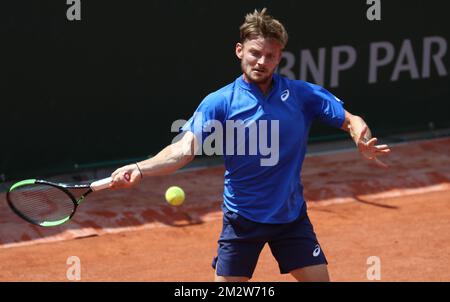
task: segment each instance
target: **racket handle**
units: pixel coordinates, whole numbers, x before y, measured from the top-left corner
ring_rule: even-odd
[[[90,188],[94,191],[102,190],[108,188],[110,183],[111,183],[112,179],[113,178],[109,177],[91,183]]]

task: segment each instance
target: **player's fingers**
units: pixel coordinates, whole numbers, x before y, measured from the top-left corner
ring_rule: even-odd
[[[117,187],[117,182],[118,184],[117,178],[117,174],[113,177],[112,175],[112,179],[109,185],[109,188],[112,189],[116,189]]]
[[[136,182],[137,178],[136,174],[134,173],[132,173],[130,179],[130,181],[129,182],[133,184]]]
[[[117,174],[118,174],[120,170],[118,169],[116,169],[113,173],[112,171],[111,178],[114,179]]]
[[[360,154],[365,158],[371,160],[375,157],[374,152],[371,152],[367,150],[363,150],[359,152],[361,153]]]
[[[390,153],[390,150],[383,150],[381,151],[376,151],[373,153],[377,156],[384,156]]]
[[[377,143],[377,138],[371,138],[370,140],[366,142],[366,143],[367,146],[371,146],[375,145],[376,141]]]
[[[375,146],[369,146],[371,147],[367,147],[367,151],[371,153],[377,153],[375,154],[382,153],[388,153],[392,150],[388,148],[384,149],[380,149]]]
[[[385,144],[383,145],[378,145],[374,146],[376,149],[381,150],[385,149],[389,149],[389,146]]]
[[[111,188],[113,188],[117,186],[118,179],[119,177],[120,169],[118,169],[114,171],[111,175],[110,189]]]
[[[122,170],[123,171],[119,171],[112,179],[110,186],[110,188],[117,188],[126,187],[129,181],[125,180],[127,179],[125,178],[130,176],[125,176],[127,172]]]

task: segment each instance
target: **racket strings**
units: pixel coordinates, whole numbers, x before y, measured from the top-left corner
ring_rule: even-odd
[[[9,199],[15,209],[30,220],[38,223],[51,221],[55,221],[66,218],[72,214],[75,208],[74,204],[70,196],[60,189],[52,186],[40,184],[34,184],[17,188],[14,190],[9,192]]]
[[[68,188],[67,191],[69,191],[76,199],[80,198],[82,194],[86,192],[87,189],[85,188]]]

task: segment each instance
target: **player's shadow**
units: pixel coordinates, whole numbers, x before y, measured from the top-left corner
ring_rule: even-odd
[[[359,203],[360,203],[372,206],[388,209],[395,210],[400,208],[397,206],[390,205],[384,204],[377,202],[365,200],[355,195],[355,196],[352,197]]]

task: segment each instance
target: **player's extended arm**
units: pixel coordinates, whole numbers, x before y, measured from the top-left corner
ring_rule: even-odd
[[[384,168],[389,167],[376,157],[381,156],[388,154],[391,151],[388,145],[376,145],[377,138],[373,138],[370,129],[362,118],[345,111],[345,120],[342,126],[342,129],[350,134],[356,145],[359,151],[365,158],[369,160],[373,160],[376,164]]]
[[[111,174],[112,182],[110,186],[112,188],[119,188],[130,187],[138,184],[143,177],[165,175],[172,173],[186,165],[194,159],[195,155],[196,139],[194,133],[187,131],[181,140],[166,147],[155,156],[149,159],[133,164],[127,165],[118,169]]]

